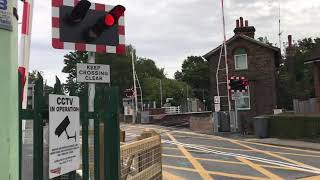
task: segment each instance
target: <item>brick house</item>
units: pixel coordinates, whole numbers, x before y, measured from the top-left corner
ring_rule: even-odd
[[[315,92],[316,96],[317,106],[316,108],[317,112],[320,112],[320,48],[316,48],[312,50],[311,54],[307,60],[306,59],[305,64],[312,64],[313,66],[314,80]]]
[[[272,114],[277,104],[276,75],[280,60],[280,49],[261,42],[255,39],[254,40],[255,32],[255,27],[249,26],[247,19],[244,24],[242,16],[239,20],[236,21],[236,27],[234,30],[234,36],[227,40],[227,53],[229,76],[245,76],[249,81],[249,87],[248,92],[243,93],[241,98],[237,104],[240,119],[248,119],[257,115]],[[212,99],[217,95],[216,73],[221,49],[221,45],[204,55],[203,57],[208,60],[210,72],[210,95]],[[219,84],[220,96],[227,96],[227,88],[226,84]],[[221,98],[221,111],[228,111],[228,106],[227,98]],[[219,82],[226,82],[225,71],[221,71],[219,74]],[[224,61],[222,56],[222,61],[220,69],[225,69]],[[235,101],[231,100],[233,111],[235,107]]]

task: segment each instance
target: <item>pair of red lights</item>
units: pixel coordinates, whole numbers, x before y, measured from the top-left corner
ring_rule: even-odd
[[[117,5],[102,17],[101,17],[96,21],[94,25],[89,28],[88,29],[86,33],[85,31],[85,38],[89,41],[93,40],[98,37],[107,29],[112,27],[117,24],[118,24],[118,21],[125,11],[125,7],[120,5]],[[71,13],[67,18],[67,21],[70,25],[74,25],[79,23],[84,19],[90,8],[91,4],[88,0],[82,0],[78,2],[78,3],[73,9]]]
[[[120,5],[116,5],[111,11],[104,15],[104,17],[99,20],[91,27],[90,27],[86,33],[85,38],[88,40],[86,41],[91,41],[97,38],[98,37],[107,29],[114,26],[114,25],[118,23],[119,18],[124,14],[125,9],[126,8]]]

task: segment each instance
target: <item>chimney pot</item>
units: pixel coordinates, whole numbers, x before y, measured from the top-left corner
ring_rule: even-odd
[[[248,20],[245,20],[245,27],[248,27]]]
[[[239,20],[236,20],[236,28],[239,28],[240,23]]]
[[[289,48],[292,48],[292,35],[288,35],[288,44]]]
[[[240,27],[243,27],[243,17],[240,17]]]

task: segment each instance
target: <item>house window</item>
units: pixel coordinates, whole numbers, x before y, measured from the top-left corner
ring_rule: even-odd
[[[235,63],[235,70],[244,70],[248,69],[247,57],[247,53],[245,49],[241,48],[237,48],[239,49],[236,49],[234,57]]]
[[[239,93],[239,96],[236,101],[236,106],[238,110],[250,110],[250,93],[249,86],[247,92],[245,92]]]

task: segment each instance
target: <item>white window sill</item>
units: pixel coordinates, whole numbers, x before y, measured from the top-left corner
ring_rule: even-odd
[[[237,111],[247,111],[251,110],[251,108],[237,108]]]

